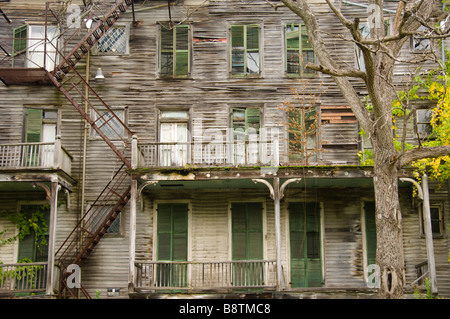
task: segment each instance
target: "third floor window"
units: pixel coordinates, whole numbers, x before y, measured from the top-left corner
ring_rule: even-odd
[[[161,77],[174,78],[187,78],[190,73],[190,25],[178,25],[172,28],[168,28],[164,26],[161,26],[160,41],[160,46],[159,69]]]
[[[233,76],[252,75],[259,75],[261,70],[260,51],[260,29],[258,25],[252,24],[250,25],[235,25],[231,26],[231,73]]]

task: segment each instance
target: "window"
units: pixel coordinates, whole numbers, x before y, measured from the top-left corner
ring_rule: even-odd
[[[114,207],[108,205],[104,206],[96,205],[91,205],[88,209],[90,216],[88,220],[90,221],[89,230],[91,233],[95,233],[101,226],[111,212]],[[120,218],[121,214],[118,214],[117,216],[107,230],[106,233],[111,234],[120,234],[120,230],[121,224]]]
[[[178,78],[187,78],[190,74],[190,25],[178,25],[172,28],[167,28],[161,25],[160,34],[160,53],[159,62],[160,60],[159,71],[161,77]]]
[[[258,25],[233,25],[231,28],[231,75],[255,75],[260,74],[260,29]]]
[[[432,134],[433,128],[431,124],[431,122],[433,115],[433,111],[429,109],[424,109],[420,110],[417,110],[415,120],[416,118],[416,130],[419,137],[420,138],[425,140],[426,139],[430,138],[431,134]]]
[[[433,238],[434,237],[439,237],[443,235],[444,235],[445,231],[444,222],[444,212],[443,205],[439,204],[435,204],[431,203],[430,208],[431,225]],[[422,235],[425,235],[425,218],[423,214],[423,209],[421,209],[421,226],[422,224],[421,231]]]
[[[287,114],[289,122],[288,130],[289,136],[289,155],[290,161],[295,162],[308,163],[310,158],[317,155],[320,146],[317,140],[317,133],[319,122],[318,115],[315,106],[309,107],[291,107],[287,110]]]
[[[362,50],[358,47],[356,45],[356,67],[357,69],[362,71],[366,71],[365,67],[365,63]],[[371,34],[370,24],[367,22],[361,22],[359,25],[359,29],[363,38],[370,38]],[[385,34],[385,35],[389,35],[391,32],[391,25],[390,20],[385,20],[384,24]]]
[[[99,128],[108,138],[113,139],[119,139],[124,136],[125,132],[123,123],[125,119],[125,112],[122,108],[121,110],[111,110],[113,111],[105,110],[100,110],[94,113],[95,123]],[[93,130],[93,137],[100,137],[97,131]]]
[[[128,53],[128,34],[126,26],[114,26],[109,29],[99,40],[96,47],[95,52],[99,54],[115,54],[119,55]]]
[[[159,142],[160,140],[159,158],[160,166],[184,166],[188,161],[189,142],[188,131],[188,127],[189,115],[188,111],[182,110],[180,111],[161,111],[160,116],[160,131]]]
[[[53,165],[54,159],[54,143],[56,139],[58,114],[57,110],[33,108],[25,108],[25,129],[24,140],[27,144],[24,149],[24,154],[27,166],[41,166],[48,167]]]
[[[261,109],[258,107],[238,107],[232,109],[231,118],[231,123],[233,131],[233,143],[234,148],[233,151],[234,157],[233,164],[255,164],[260,162],[259,150],[258,146],[261,123]]]
[[[306,29],[304,25],[297,24],[292,23],[292,24],[285,24],[286,62],[286,73],[289,75],[298,75],[314,74],[315,72],[305,67],[307,63],[315,63],[315,55],[309,40]]]
[[[307,203],[293,202],[288,204],[289,214],[290,256],[291,278],[291,288],[304,287],[320,287],[322,283],[321,243],[321,232],[320,203],[310,202]]]
[[[431,46],[431,41],[429,38],[417,36],[413,36],[412,38],[411,36],[411,48],[413,52],[417,52],[420,53],[425,51],[429,51],[432,49]],[[418,30],[419,32],[423,33],[427,31],[427,29],[425,26],[421,26]]]
[[[55,26],[48,25],[46,31],[46,27],[42,25],[24,25],[14,29],[13,34],[13,56],[16,57],[22,53],[26,54],[25,65],[23,66],[30,68],[37,68],[44,67],[49,71],[53,70],[56,63],[56,53],[59,34],[58,28]]]

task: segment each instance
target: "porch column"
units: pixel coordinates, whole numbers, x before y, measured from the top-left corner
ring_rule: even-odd
[[[130,226],[129,259],[129,285],[128,283],[129,292],[133,292],[134,288],[135,268],[135,260],[136,238],[136,218],[137,196],[137,180],[132,179],[131,184],[130,210]]]
[[[55,282],[55,270],[54,272],[55,264],[55,235],[57,216],[58,193],[60,186],[57,181],[52,181],[51,184],[50,209],[50,221],[49,230],[48,253],[47,278],[46,289],[46,294],[51,295],[53,291],[53,286]]]
[[[437,287],[436,272],[432,230],[429,197],[428,177],[425,173],[422,178],[422,188],[415,179],[407,178],[399,178],[403,182],[411,182],[417,187],[418,191],[418,197],[422,200],[423,204],[424,229],[425,233],[426,241],[427,256],[428,266],[428,270],[432,287],[432,293],[437,293],[438,291]]]
[[[293,182],[299,182],[302,178],[295,178],[286,180],[280,187],[279,177],[273,177],[273,187],[270,183],[263,179],[252,179],[252,181],[256,183],[259,182],[265,184],[269,189],[271,197],[274,201],[275,228],[276,242],[276,256],[277,278],[277,289],[278,291],[282,289],[281,284],[282,273],[281,256],[281,229],[280,204],[281,200],[284,196],[284,190],[287,185]]]
[[[422,178],[423,204],[424,226],[425,231],[427,252],[428,262],[428,270],[430,275],[430,279],[432,287],[432,292],[437,293],[436,269],[435,262],[433,240],[433,236],[432,232],[431,219],[430,206],[429,199],[428,178],[425,173]]]

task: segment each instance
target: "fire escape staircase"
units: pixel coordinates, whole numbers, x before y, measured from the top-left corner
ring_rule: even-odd
[[[81,267],[105,234],[123,210],[130,198],[130,180],[126,169],[131,167],[130,156],[130,144],[128,138],[132,133],[122,121],[94,90],[75,68],[76,65],[127,10],[133,4],[133,0],[117,0],[114,5],[110,4],[108,8],[96,6],[90,1],[85,1],[87,16],[91,18],[93,22],[87,32],[67,54],[58,51],[60,61],[53,71],[47,74],[51,81],[106,143],[120,159],[120,168],[113,174],[112,178],[57,251],[55,259],[61,267],[61,273],[60,298],[67,292],[74,298],[78,298],[77,289],[81,289],[86,298],[91,298],[85,289],[81,286],[73,286],[67,280],[70,275],[67,271],[67,267],[74,264]],[[123,149],[116,145],[118,137]],[[86,112],[87,104],[93,112]],[[113,131],[115,144],[112,140],[111,133]],[[74,42],[74,36],[70,41]]]

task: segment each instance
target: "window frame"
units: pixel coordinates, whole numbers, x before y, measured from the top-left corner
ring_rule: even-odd
[[[317,75],[316,71],[305,72],[306,68],[303,67],[304,64],[303,55],[304,52],[312,52],[314,56],[314,64],[317,60],[317,57],[312,46],[309,48],[303,48],[303,36],[309,39],[306,29],[305,24],[298,22],[292,22],[290,23],[287,22],[283,23],[284,35],[284,71],[287,77],[312,77]],[[297,50],[299,59],[298,66],[298,73],[289,73],[288,60],[289,51],[294,51]],[[290,31],[293,32],[297,32],[298,38],[298,47],[294,48],[288,48],[288,34],[287,29],[289,25],[293,26],[297,26],[299,30]]]
[[[108,51],[104,52],[99,50],[99,46],[102,41],[103,37],[99,39],[99,40],[91,51],[94,55],[105,56],[114,56],[129,55],[130,48],[129,45],[130,32],[130,28],[129,24],[117,24],[119,25],[115,25],[108,29],[108,30],[104,36],[106,36],[108,32],[113,32],[110,30],[117,29],[124,29],[125,45],[125,50],[124,52],[120,52]]]
[[[187,79],[191,78],[192,70],[192,28],[190,24],[182,24],[176,25],[171,29],[167,29],[172,31],[172,50],[163,50],[163,29],[166,28],[163,23],[159,23],[158,56],[158,74],[161,79]],[[187,53],[187,74],[176,74],[177,53]],[[177,49],[177,28],[187,28],[187,49]],[[172,53],[172,74],[163,74],[162,70],[163,56],[163,52]]]
[[[433,226],[433,221],[439,223],[439,232],[435,232],[432,227],[432,237],[435,238],[444,238],[446,233],[445,216],[445,214],[444,203],[440,202],[430,202],[430,212],[431,222]],[[425,238],[425,219],[423,210],[423,206],[420,206],[419,209],[420,236]],[[439,215],[438,219],[433,219],[432,213],[432,209],[438,209],[438,213]]]
[[[426,140],[430,140],[434,139],[433,136],[433,128],[431,124],[431,120],[432,120],[434,114],[432,109],[426,108],[428,109],[419,109],[415,110],[414,119],[414,129],[417,135],[422,141]],[[422,122],[422,120],[419,120],[419,112],[429,113],[430,116],[431,114],[430,121]],[[425,129],[419,130],[419,125],[425,125],[430,129],[430,133],[428,134]],[[428,113],[427,115],[424,116],[428,116]]]
[[[257,78],[262,76],[263,67],[262,42],[262,27],[261,23],[234,23],[229,26],[229,75],[236,78],[243,77],[252,77]],[[247,47],[248,42],[247,35],[248,27],[256,27],[258,31],[258,49],[253,49],[249,52],[258,52],[258,72],[252,73],[247,72],[247,54],[249,51]],[[242,48],[243,54],[243,72],[233,72],[233,52],[235,51],[233,48],[233,40],[232,31],[233,27],[243,27],[243,44]]]
[[[126,137],[127,132],[126,132],[125,128],[127,124],[128,120],[128,111],[127,113],[128,108],[126,107],[114,107],[110,110],[115,114],[116,114],[123,123],[124,125],[120,134],[120,135],[113,133],[113,135],[108,135],[104,130],[103,133],[111,140],[120,140]],[[96,110],[98,111],[92,110],[91,111],[91,116],[95,123],[98,120],[99,116],[98,112],[102,112],[102,114],[104,114],[103,112],[111,112],[107,109],[102,109],[104,108],[100,109]],[[91,132],[91,139],[97,140],[98,139],[102,139],[102,138],[92,126],[90,126]],[[119,123],[121,127],[123,125]],[[97,122],[96,125],[98,125]]]

